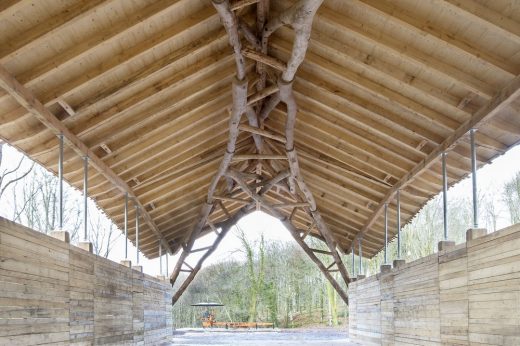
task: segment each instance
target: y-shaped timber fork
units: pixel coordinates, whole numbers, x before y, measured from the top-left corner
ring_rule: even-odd
[[[293,81],[297,70],[305,57],[311,32],[313,17],[324,0],[301,0],[266,22],[270,0],[240,1],[230,4],[229,0],[212,0],[214,5],[228,34],[229,42],[233,49],[237,70],[237,74],[232,86],[233,104],[230,114],[228,143],[224,157],[216,174],[211,181],[206,201],[188,240],[183,242],[181,255],[170,277],[173,286],[182,271],[190,273],[173,297],[172,304],[176,302],[192,281],[206,258],[213,252],[230,228],[245,214],[260,207],[281,221],[305,252],[317,265],[344,301],[348,302],[347,294],[331,273],[337,271],[347,286],[350,281],[348,273],[337,250],[337,243],[317,209],[316,203],[301,174],[294,142],[294,128],[296,119],[297,107],[293,92]],[[289,25],[296,31],[291,56],[286,64],[268,55],[268,37],[283,25]],[[265,130],[263,126],[264,122],[281,101],[287,108],[287,117],[284,137]],[[235,145],[240,130],[252,134],[257,153],[245,155],[235,155]],[[257,34],[241,19],[233,11],[254,3],[257,7]],[[245,57],[255,60],[257,65],[256,93],[248,98],[248,85]],[[218,234],[213,245],[205,248],[193,250],[194,242],[208,226]],[[304,238],[310,234],[316,228],[330,251],[309,248]],[[277,204],[271,204],[266,195],[274,186],[284,191],[292,200]],[[293,221],[297,210],[303,210],[312,221],[306,230],[298,229]],[[210,217],[218,205],[228,218],[216,226],[210,222]],[[199,251],[207,251],[194,267],[188,265],[185,260],[190,254]],[[221,201],[245,204],[232,217]],[[268,67],[280,73],[273,85],[267,87]],[[274,146],[270,141],[282,142],[285,147],[285,155],[272,153]],[[226,195],[215,195],[220,179],[226,180]],[[330,255],[334,261],[326,267],[315,253]],[[253,48],[242,48],[240,32]],[[289,218],[278,210],[285,208],[292,208]],[[246,115],[249,125],[240,125],[241,115]],[[232,167],[233,162],[252,162]],[[245,193],[248,199],[240,199],[235,196]],[[279,161],[287,161],[286,165]]]

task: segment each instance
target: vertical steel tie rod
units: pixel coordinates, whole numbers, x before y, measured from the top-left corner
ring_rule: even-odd
[[[384,264],[387,264],[387,258],[388,238],[388,205],[386,202],[384,205],[384,221],[385,235],[384,254]]]
[[[359,259],[359,271],[358,275],[363,275],[362,257],[362,240],[363,239],[359,238],[358,243],[359,249],[358,253]]]
[[[476,156],[475,135],[476,129],[470,129],[471,154],[471,158],[472,180],[472,187],[473,209],[473,228],[479,228],[478,219],[478,205],[477,174],[477,161]]]
[[[125,259],[128,259],[128,192],[126,192],[125,195],[124,214],[124,225],[125,241],[125,245],[124,249],[125,255]]]
[[[440,155],[442,155],[442,169],[443,191],[443,222],[444,240],[448,240],[448,234],[447,213],[447,192],[448,182],[447,175],[446,158],[447,154],[448,153],[444,152]]]
[[[354,249],[352,246],[352,273],[353,277],[357,276],[355,274],[356,269],[355,271],[355,256]]]
[[[136,264],[139,265],[139,206],[137,205],[135,206],[136,210],[136,219],[135,223],[136,229]]]
[[[160,271],[160,275],[163,275],[162,262],[162,245],[160,241],[159,242],[159,257]]]
[[[84,192],[84,241],[88,243],[88,165],[89,157],[85,155],[84,160],[84,180],[83,182]]]
[[[397,259],[401,259],[401,219],[400,200],[400,190],[397,190],[397,230],[398,234],[397,239]]]
[[[59,161],[58,166],[59,188],[59,230],[63,230],[64,213],[63,196],[63,171],[64,149],[64,138],[63,133],[60,133],[58,137],[59,139]]]

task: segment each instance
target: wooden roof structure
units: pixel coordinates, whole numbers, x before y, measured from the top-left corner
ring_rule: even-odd
[[[184,246],[200,220],[212,180],[226,154],[232,98],[232,83],[238,70],[229,37],[211,0],[108,0],[32,1],[8,0],[0,2],[0,137],[52,171],[57,172],[58,154],[57,134],[63,133],[66,143],[65,180],[82,189],[84,155],[90,157],[89,194],[116,224],[123,228],[124,195],[126,191],[141,209],[140,249],[149,258],[158,256],[159,242],[172,253]],[[402,222],[409,221],[428,200],[442,189],[440,154],[446,150],[450,185],[460,180],[470,172],[469,130],[476,127],[477,157],[480,167],[520,141],[520,2],[512,0],[325,0],[315,15],[306,56],[296,72],[292,86],[298,108],[294,134],[301,172],[337,247],[347,253],[358,238],[363,237],[363,256],[372,257],[384,246],[383,207],[388,202],[390,234],[396,234],[395,193],[400,190]],[[255,45],[255,32],[262,29],[256,9],[267,0],[231,0],[231,8],[239,18],[245,74],[249,79],[248,103],[264,102],[278,92],[277,78],[281,71],[287,71],[296,31],[286,25],[276,29],[266,42],[267,55]],[[258,128],[242,117],[231,167],[255,181],[259,159],[267,161],[259,170],[272,178],[289,166],[285,157],[286,106],[280,103]],[[292,204],[293,208],[281,208],[278,213],[293,220],[296,228],[324,238],[314,226],[305,201],[296,200],[281,186],[276,184],[264,197],[272,203]],[[229,178],[218,181],[217,191],[229,191],[229,196],[220,195],[208,222],[202,222],[200,236],[231,217],[247,202],[247,193],[232,194],[235,187]],[[271,18],[291,7],[296,1],[271,1],[267,15]],[[266,158],[254,154],[257,136],[264,137]],[[129,239],[135,242],[135,210],[130,208]],[[254,71],[264,70],[263,81]]]

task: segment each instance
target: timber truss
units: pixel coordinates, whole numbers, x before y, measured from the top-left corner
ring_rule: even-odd
[[[297,153],[294,144],[294,131],[297,109],[292,86],[295,74],[306,54],[314,16],[323,0],[301,0],[267,21],[269,10],[269,0],[242,0],[230,4],[229,0],[212,0],[229,37],[229,42],[233,49],[237,72],[232,85],[233,104],[230,111],[229,134],[226,151],[219,168],[211,182],[206,201],[201,210],[200,215],[188,239],[182,245],[182,252],[170,278],[172,285],[176,282],[181,272],[189,272],[188,276],[172,298],[174,305],[199,271],[204,260],[214,251],[228,231],[241,217],[254,210],[262,210],[279,219],[306,253],[317,265],[344,301],[348,301],[347,295],[331,273],[337,271],[348,286],[350,279],[344,264],[337,250],[337,243],[317,209],[315,199],[306,184],[300,171]],[[268,55],[268,40],[270,35],[283,25],[290,25],[295,31],[292,53],[286,63]],[[280,102],[286,105],[285,136],[266,130],[263,124]],[[236,142],[240,132],[247,132],[253,137],[254,145],[249,153],[235,155]],[[193,248],[196,239],[207,229],[215,231],[218,236],[212,246],[198,249]],[[240,15],[248,6],[256,4],[256,29],[251,28]],[[324,240],[329,250],[311,249],[304,240],[310,234]],[[186,259],[191,253],[206,251],[195,266],[188,265]],[[218,212],[226,214],[226,221],[215,224],[210,223],[211,214]],[[245,57],[256,61],[255,73],[248,74]],[[331,255],[331,264],[325,264],[318,258],[317,253]],[[234,213],[228,210],[223,202],[237,204],[241,207]],[[247,117],[248,125],[241,123],[243,114]],[[242,37],[247,42],[246,47],[242,47]]]

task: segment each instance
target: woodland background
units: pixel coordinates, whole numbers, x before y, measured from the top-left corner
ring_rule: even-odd
[[[173,308],[175,328],[200,326],[201,309],[190,305],[201,302],[218,302],[226,305],[216,309],[218,320],[237,321],[268,321],[285,328],[318,325],[338,326],[346,323],[348,310],[346,305],[339,297],[317,268],[295,242],[266,242],[263,237],[253,242],[246,231],[237,227],[234,231],[241,243],[239,256],[230,256],[231,260],[224,260],[203,268],[190,287]],[[5,151],[9,147],[0,141],[0,215],[44,233],[48,233],[57,228],[57,202],[58,178],[19,153],[6,158]],[[497,225],[520,223],[520,170],[511,179],[498,185],[479,186],[479,206],[480,224],[491,232],[497,230]],[[437,243],[442,237],[442,196],[439,195],[428,202],[418,214],[402,230],[402,257],[409,262],[435,252]],[[94,253],[108,258],[116,241],[122,233],[96,206],[93,200],[89,200],[89,235],[94,247]],[[472,209],[469,194],[450,196],[448,210],[449,238],[459,243],[465,241],[465,233],[472,223]],[[83,217],[82,194],[64,183],[65,227],[70,233],[73,245],[79,241]],[[376,273],[383,262],[383,252],[369,260],[363,258],[363,273],[368,275]],[[359,272],[357,256],[352,269],[352,256],[343,256],[344,261],[350,274]],[[388,247],[390,261],[398,257],[395,238]],[[310,247],[325,249],[325,244],[307,236]],[[330,262],[326,255],[318,255],[326,263]]]

